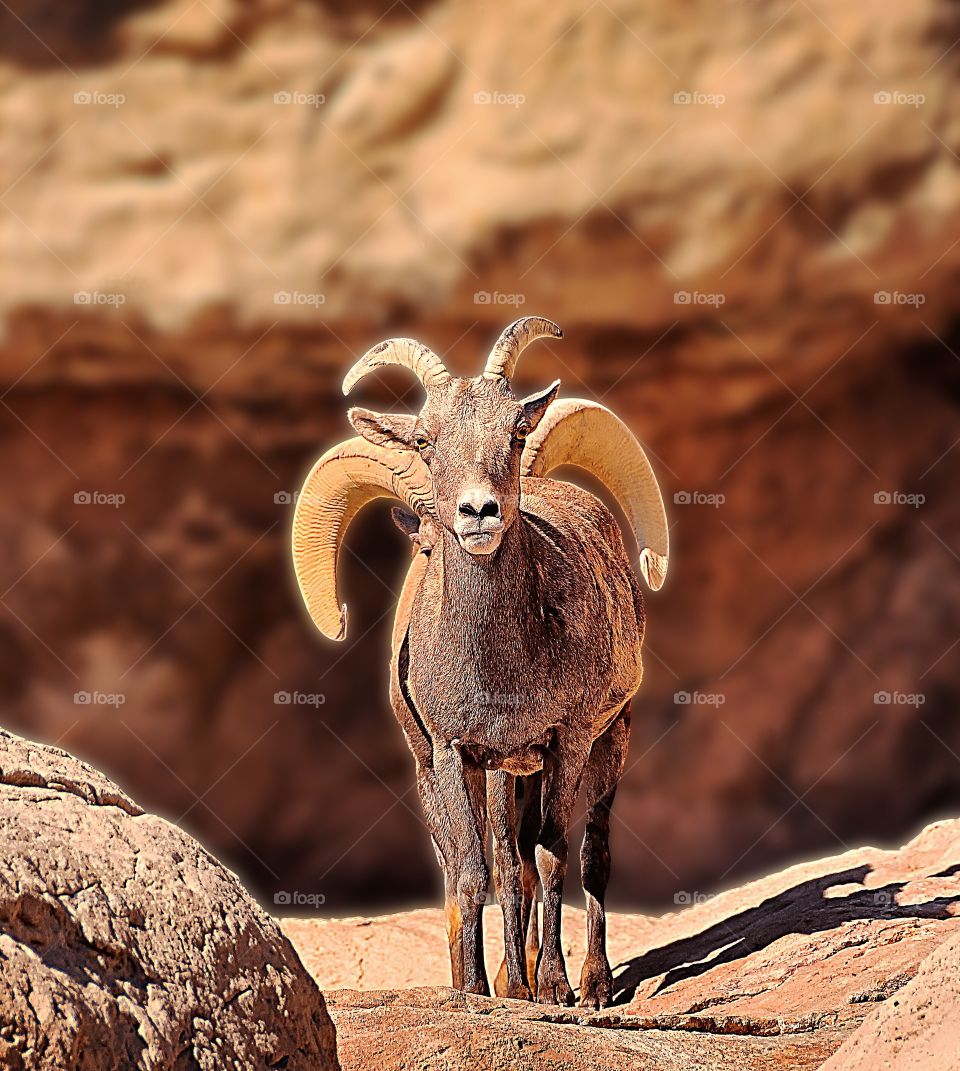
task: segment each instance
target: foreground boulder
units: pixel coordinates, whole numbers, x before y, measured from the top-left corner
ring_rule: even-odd
[[[335,1035],[322,996],[285,937],[245,891],[236,877],[179,828],[144,812],[103,775],[59,749],[30,743],[0,730],[0,1067],[26,1071],[91,1071],[136,1068],[206,1071],[227,1068],[320,1071],[336,1068]]]
[[[455,994],[446,988],[446,947],[441,911],[419,911],[377,919],[287,920],[282,925],[328,996],[345,1069],[385,1066],[399,1069],[481,1067],[499,1070],[520,1065],[540,1071],[597,1066],[660,1071],[820,1067],[835,1052],[838,1071],[877,1071],[885,1067],[951,1071],[960,1065],[954,1024],[960,1003],[957,966],[960,953],[960,820],[936,822],[900,850],[856,849],[834,857],[795,866],[658,919],[620,913],[609,916],[609,947],[615,982],[616,1006],[597,1013]],[[585,913],[567,908],[563,933],[571,978],[577,978],[584,953]],[[490,908],[486,920],[487,963],[492,975],[500,961],[500,911]]]

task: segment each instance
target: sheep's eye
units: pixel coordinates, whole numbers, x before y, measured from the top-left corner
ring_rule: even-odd
[[[416,448],[421,451],[427,448],[431,445],[429,440],[424,435],[417,435],[414,440]]]
[[[517,427],[514,433],[514,438],[518,441],[524,441],[527,437],[530,430],[528,426],[524,424]]]

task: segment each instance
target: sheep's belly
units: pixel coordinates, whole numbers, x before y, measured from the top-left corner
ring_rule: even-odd
[[[546,738],[542,744],[532,744],[516,750],[505,752],[497,750],[488,746],[461,741],[459,750],[475,764],[487,769],[501,769],[513,775],[526,776],[541,770],[543,766],[543,752],[548,742]]]

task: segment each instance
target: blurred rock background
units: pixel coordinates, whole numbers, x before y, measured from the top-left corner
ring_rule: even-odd
[[[0,9],[0,501],[0,717],[7,728],[75,751],[195,834],[250,882],[266,903],[344,914],[429,900],[438,886],[405,746],[388,708],[384,681],[391,610],[409,552],[382,507],[369,510],[352,532],[344,567],[353,634],[342,647],[323,642],[303,613],[287,559],[292,496],[313,458],[349,431],[338,383],[355,356],[392,333],[420,336],[462,373],[479,368],[493,338],[516,315],[541,312],[561,322],[567,338],[531,348],[520,363],[521,387],[561,377],[566,394],[598,398],[627,419],[649,448],[671,509],[673,552],[669,584],[651,599],[646,683],[635,705],[633,753],[618,798],[611,900],[627,908],[682,903],[777,864],[869,841],[893,844],[960,804],[960,573],[959,569],[960,341],[954,304],[960,266],[960,8],[943,0],[891,6],[876,0],[732,0],[726,3],[322,2],[279,0],[86,1],[68,6],[13,0]],[[375,405],[419,404],[417,389],[402,374],[365,389]]]

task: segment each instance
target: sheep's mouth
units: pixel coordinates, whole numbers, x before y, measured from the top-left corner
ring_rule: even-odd
[[[457,537],[461,547],[469,553],[476,555],[483,555],[492,553],[498,547],[503,530],[499,529],[494,531],[486,530],[476,530],[461,532],[457,532]]]

